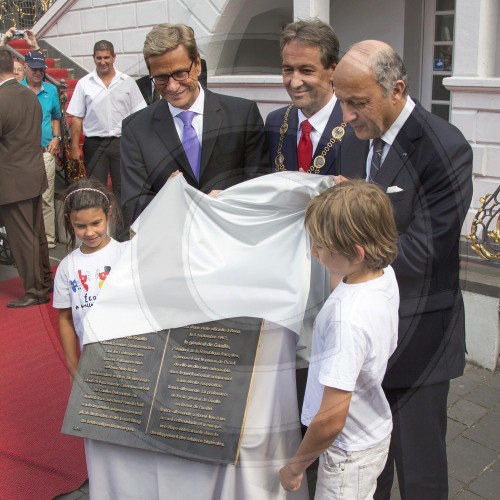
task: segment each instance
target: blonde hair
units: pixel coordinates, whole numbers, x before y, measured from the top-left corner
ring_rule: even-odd
[[[143,48],[143,55],[146,62],[150,57],[160,55],[172,50],[176,49],[179,45],[183,45],[187,51],[189,58],[194,61],[199,54],[194,34],[194,30],[189,26],[182,24],[174,24],[162,23],[153,27],[151,31],[147,34]]]
[[[383,269],[393,262],[397,255],[397,233],[392,206],[388,196],[375,184],[366,182],[358,179],[343,182],[325,191],[315,198],[311,200],[307,207],[305,217],[305,227],[315,242],[330,251],[342,254],[350,261],[354,260],[359,255],[355,245],[361,246],[365,253],[365,263],[369,269]]]

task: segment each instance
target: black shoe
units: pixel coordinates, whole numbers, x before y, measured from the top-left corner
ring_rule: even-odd
[[[42,298],[35,297],[30,295],[25,295],[19,299],[11,301],[7,303],[6,307],[11,308],[24,308],[36,305],[46,304],[51,301],[49,296]]]

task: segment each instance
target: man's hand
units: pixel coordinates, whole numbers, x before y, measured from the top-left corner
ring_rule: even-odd
[[[25,32],[25,36],[28,44],[31,49],[35,50],[39,50],[38,42],[37,41],[34,34],[32,30],[26,30]]]
[[[297,491],[300,487],[302,480],[303,476],[303,472],[297,475],[292,472],[290,465],[286,465],[286,466],[280,469],[279,474],[280,481],[283,488],[287,491]]]
[[[2,40],[1,38],[0,42],[0,46],[4,46],[5,45],[11,40],[12,40],[14,31],[16,30],[16,27],[14,26],[10,28],[3,34]]]
[[[168,179],[169,180],[173,178],[178,175],[183,175],[183,172],[179,171],[181,170],[177,170],[171,174]]]
[[[59,139],[57,137],[53,137],[46,149],[48,153],[55,155],[59,149],[60,145],[59,143]]]
[[[72,145],[71,148],[71,158],[76,161],[80,161],[82,159],[82,155],[81,150],[79,145],[75,146]]]

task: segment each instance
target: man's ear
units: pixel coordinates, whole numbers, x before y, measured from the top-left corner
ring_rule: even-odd
[[[403,80],[397,80],[397,81],[392,91],[392,98],[397,101],[401,100],[404,96],[405,86],[405,84]]]
[[[338,64],[334,63],[327,69],[331,70],[330,77],[330,82],[333,88],[333,75],[337,65]]]

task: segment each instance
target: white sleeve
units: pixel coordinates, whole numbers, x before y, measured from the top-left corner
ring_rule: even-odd
[[[85,95],[82,80],[79,80],[74,91],[67,108],[67,113],[70,115],[82,118],[85,117],[86,112],[85,99]]]
[[[365,332],[358,327],[349,322],[337,321],[330,321],[325,333],[325,348],[322,355],[318,380],[322,385],[348,391],[354,391],[355,385],[366,358],[368,349],[368,345]]]
[[[57,269],[54,281],[53,308],[62,309],[70,308],[72,305],[69,280],[68,265],[68,256],[62,260]]]

